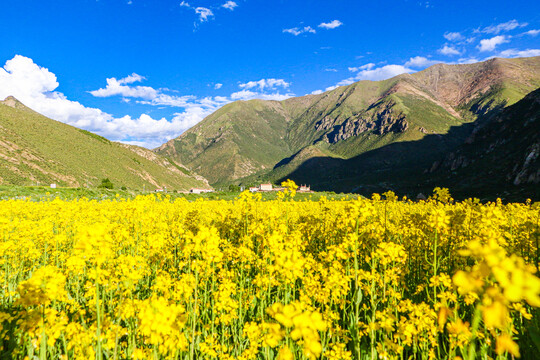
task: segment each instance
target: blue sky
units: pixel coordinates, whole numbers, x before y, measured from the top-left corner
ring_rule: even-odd
[[[16,0],[3,7],[0,18],[0,97],[14,95],[30,107],[54,119],[98,133],[113,140],[133,143],[152,148],[180,134],[229,101],[254,99],[279,99],[316,93],[361,80],[378,80],[423,69],[437,62],[460,63],[479,61],[494,57],[540,56],[540,1],[460,1],[436,0],[428,1],[278,0],[173,0]]]

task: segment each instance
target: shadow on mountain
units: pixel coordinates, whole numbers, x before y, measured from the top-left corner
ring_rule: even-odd
[[[279,161],[273,168],[273,170],[274,170],[280,167],[284,166],[288,164],[293,160],[294,160],[297,155],[302,151],[300,150],[294,154]]]
[[[281,182],[289,177],[297,183],[311,184],[311,188],[318,191],[353,192],[368,196],[375,192],[380,193],[391,190],[400,195],[415,199],[419,193],[430,195],[435,187],[448,187],[455,198],[479,197],[483,200],[493,200],[498,197],[508,201],[523,201],[528,198],[540,201],[540,186],[531,183],[513,184],[511,174],[513,165],[519,160],[525,159],[531,148],[530,144],[535,144],[534,134],[539,134],[538,121],[534,122],[535,129],[524,129],[524,107],[533,113],[532,117],[537,120],[540,90],[536,90],[532,100],[523,104],[523,100],[503,110],[502,105],[486,113],[474,122],[452,127],[446,135],[434,134],[426,135],[422,140],[393,143],[348,159],[343,159],[328,157],[312,157],[303,162],[292,172],[277,181]],[[483,138],[474,143],[475,134],[489,133]],[[293,156],[281,161],[275,168],[291,162]],[[495,150],[500,148],[499,153],[492,151],[495,143]],[[522,134],[523,130],[533,134]]]

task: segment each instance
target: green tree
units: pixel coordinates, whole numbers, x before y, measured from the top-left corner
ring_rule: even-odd
[[[98,185],[98,188],[113,189],[114,187],[113,183],[111,182],[109,178],[105,178],[104,180],[103,178],[100,185]]]

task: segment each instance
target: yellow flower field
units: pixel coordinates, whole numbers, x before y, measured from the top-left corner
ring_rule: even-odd
[[[283,193],[278,200],[266,201],[245,191],[234,201],[193,201],[156,196],[142,196],[130,201],[119,197],[113,200],[6,200],[0,202],[0,268],[3,281],[0,313],[1,359],[462,359],[533,358],[539,353],[540,281],[537,276],[540,206],[528,204],[479,203],[475,201],[454,202],[444,189],[438,189],[428,201],[411,202],[388,193],[368,199],[346,200],[294,201],[293,192]]]

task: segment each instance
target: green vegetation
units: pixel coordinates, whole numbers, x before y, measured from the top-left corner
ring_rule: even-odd
[[[102,178],[101,184],[98,185],[98,188],[111,189],[115,188],[114,187],[113,183],[107,178],[103,179]]]
[[[42,186],[8,186],[0,185],[0,200],[13,199],[27,199],[31,201],[37,201],[50,200],[56,198],[67,200],[79,199],[84,197],[89,199],[102,200],[117,198],[132,199],[140,195],[144,195],[155,194],[155,196],[168,197],[172,199],[181,198],[185,198],[190,201],[194,201],[200,198],[211,200],[235,200],[239,195],[241,191],[219,191],[201,194],[183,193],[175,190],[164,193],[155,193],[151,191],[146,192],[138,190],[122,189],[86,188],[76,188],[62,187],[54,189]],[[337,200],[354,199],[359,195],[329,192],[315,192],[313,193],[296,193],[295,201],[317,201],[322,197]],[[277,192],[265,192],[261,194],[263,200],[277,200]]]
[[[493,59],[480,63],[460,65],[439,64],[412,75],[404,74],[385,81],[362,81],[320,94],[287,99],[281,102],[256,100],[236,102],[223,107],[178,138],[161,147],[157,152],[178,160],[204,176],[216,187],[226,187],[230,184],[241,185],[256,184],[264,181],[277,182],[286,178],[313,185],[314,189],[367,192],[406,188],[406,193],[415,196],[426,189],[419,186],[429,175],[434,163],[443,159],[469,138],[473,128],[471,122],[490,120],[506,107],[515,103],[540,86],[540,57],[517,59]]]
[[[172,189],[186,190],[192,187],[208,187],[205,183],[174,162],[143,148],[112,142],[98,135],[47,118],[27,108],[13,98],[8,102],[0,102],[0,184],[13,185],[57,184],[61,186],[82,187],[97,187],[102,179],[107,178],[113,183],[135,189],[153,189],[165,186]]]

